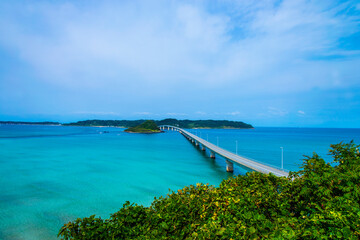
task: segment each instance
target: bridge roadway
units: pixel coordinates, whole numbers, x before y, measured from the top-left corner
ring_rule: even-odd
[[[288,172],[254,161],[238,155],[219,147],[191,133],[183,129],[174,126],[168,125],[160,125],[160,129],[166,130],[165,129],[178,131],[188,139],[188,140],[193,142],[198,147],[201,143],[202,148],[201,148],[204,152],[207,147],[210,152],[210,157],[215,158],[215,153],[225,158],[227,166],[227,171],[232,173],[233,169],[233,163],[235,163],[255,171],[267,174],[270,173],[274,174],[274,175],[282,177],[283,176],[288,177]]]

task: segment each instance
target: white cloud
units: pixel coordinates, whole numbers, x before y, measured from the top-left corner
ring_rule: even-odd
[[[43,80],[71,87],[95,87],[107,85],[126,88],[144,84],[158,84],[162,88],[176,87],[189,81],[194,86],[214,87],[235,85],[240,86],[243,92],[254,91],[258,92],[267,91],[277,92],[302,90],[316,87],[329,88],[338,86],[330,84],[332,76],[326,71],[331,63],[310,60],[314,55],[322,56],[340,53],[336,48],[339,39],[359,30],[355,20],[340,14],[342,6],[330,7],[324,4],[299,0],[300,1],[284,1],[277,5],[269,1],[265,3],[250,2],[224,3],[242,13],[242,17],[229,12],[209,13],[203,4],[187,4],[163,1],[150,4],[131,2],[107,2],[84,5],[70,2],[64,3],[28,3],[25,7],[11,10],[14,15],[10,13],[4,16],[0,29],[0,42],[8,49],[12,49],[25,61],[30,64]],[[341,76],[347,75],[347,70],[357,65],[359,59],[336,62],[336,69]],[[42,28],[33,28],[20,17],[27,14],[39,21]],[[346,84],[355,84],[355,80],[348,79]],[[342,50],[345,56],[350,54],[346,51]],[[282,84],[286,80],[286,87]],[[263,87],[257,88],[260,83]]]
[[[305,115],[305,112],[300,110],[299,109],[298,114],[303,115]]]
[[[5,64],[0,73],[0,97],[4,102],[13,104],[0,104],[0,112],[22,112],[26,111],[53,112],[68,112],[84,109],[94,113],[99,110],[118,113],[122,116],[131,115],[164,117],[183,113],[200,118],[249,118],[262,114],[272,120],[277,116],[281,119],[297,117],[287,112],[292,103],[300,109],[312,109],[307,107],[308,101],[299,96],[313,96],[318,99],[329,96],[329,92],[344,89],[356,95],[360,77],[360,55],[357,42],[352,42],[355,47],[342,48],[347,39],[360,31],[358,16],[351,16],[355,5],[347,2],[291,0],[287,1],[189,1],[89,1],[85,4],[78,1],[29,1],[18,3],[14,1],[0,1],[0,50]],[[323,106],[330,103],[324,100],[318,102]],[[265,106],[278,106],[268,110]]]
[[[288,114],[288,111],[283,110],[278,108],[272,107],[268,107],[268,112],[270,115],[277,116],[284,116]]]
[[[110,4],[101,4],[82,6],[70,3],[60,4],[29,4],[28,8],[24,7],[20,14],[34,14],[44,19],[41,24],[45,26],[41,31],[29,31],[29,26],[20,20],[13,18],[4,21],[0,28],[1,35],[0,42],[18,52],[23,60],[27,62],[47,81],[51,81],[61,85],[95,85],[112,84],[118,80],[125,87],[134,83],[145,82],[160,82],[167,81],[174,82],[186,80],[190,75],[197,76],[202,75],[209,68],[203,61],[209,54],[216,53],[226,39],[226,24],[227,18],[209,14],[202,9],[195,6],[179,4],[156,4],[147,9],[140,7],[135,3],[116,3]],[[132,82],[125,81],[132,78]],[[31,8],[31,13],[26,11]]]
[[[166,115],[171,116],[185,116],[189,115],[185,113],[181,113],[169,112],[171,113],[166,113]]]
[[[96,111],[76,111],[71,113],[72,114],[88,115],[118,115],[118,114],[114,112],[110,112]]]
[[[203,111],[198,111],[196,112],[195,113],[195,114],[202,115],[206,115],[207,113]]]
[[[148,112],[134,112],[135,115],[154,115],[152,113]]]
[[[239,115],[242,113],[238,111],[235,111],[227,113],[227,115],[231,115],[234,116]]]

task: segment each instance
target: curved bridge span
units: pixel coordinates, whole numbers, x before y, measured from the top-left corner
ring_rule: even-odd
[[[190,141],[196,145],[194,146],[200,147],[202,151],[206,151],[206,147],[210,152],[210,157],[215,159],[215,154],[222,156],[226,161],[226,170],[229,172],[233,172],[233,164],[235,163],[255,171],[267,174],[270,173],[280,177],[284,176],[287,177],[289,173],[283,170],[272,167],[265,164],[254,161],[238,155],[217,146],[189,132],[181,128],[175,126],[167,125],[162,125],[158,127],[162,130],[170,130],[177,131],[180,133]]]

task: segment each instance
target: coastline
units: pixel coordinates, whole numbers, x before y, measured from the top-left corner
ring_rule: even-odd
[[[141,132],[127,131],[123,131],[127,133],[142,134],[153,134],[160,133],[164,133],[164,131],[160,131],[148,132]]]
[[[0,123],[0,127],[2,125],[16,125],[35,126],[55,126],[74,127],[89,127],[104,128],[108,127],[115,128],[128,128],[124,126],[106,126],[102,125],[96,126],[75,125],[61,124],[40,124],[14,123]],[[183,128],[186,129],[227,129],[231,130],[240,129],[255,129],[254,127],[250,128],[243,128],[225,127],[219,127],[215,128],[207,127],[199,127],[195,128]],[[138,133],[136,132],[131,132],[134,133]],[[159,131],[158,133],[160,133]]]
[[[97,119],[87,120],[83,120],[75,122],[67,122],[43,121],[35,121],[31,122],[25,121],[0,121],[0,124],[25,125],[37,125],[60,126],[87,127],[105,127],[124,128],[128,128],[136,126],[141,124],[147,121],[153,121],[157,125],[170,125],[179,127],[185,129],[250,129],[255,128],[250,124],[248,124],[241,121],[219,120],[191,120],[185,119],[181,120],[168,118],[167,119],[157,120],[147,120],[143,119],[131,120],[101,120]]]
[[[231,129],[229,130],[238,129],[255,129],[254,127],[250,128],[241,128],[227,127],[220,127],[216,128],[206,127],[199,127],[195,128],[188,128],[191,129]]]

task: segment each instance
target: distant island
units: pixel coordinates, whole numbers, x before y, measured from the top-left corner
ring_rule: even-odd
[[[255,128],[251,125],[240,121],[218,120],[179,120],[171,118],[160,120],[154,120],[154,123],[159,126],[160,125],[170,125],[175,126],[180,128],[191,129],[201,128],[216,129],[248,129]],[[134,120],[98,120],[89,120],[79,121],[70,123],[48,122],[50,121],[38,122],[12,121],[0,121],[0,124],[19,125],[51,125],[74,126],[84,126],[99,127],[103,126],[110,127],[118,127],[129,128],[137,126],[141,124],[146,121],[146,119]]]
[[[0,124],[17,125],[62,125],[61,123],[57,122],[51,122],[47,121],[41,122],[32,122],[16,121],[0,121]]]
[[[134,127],[131,127],[123,131],[133,133],[147,133],[145,134],[154,133],[158,133],[162,132],[153,120],[146,120],[146,121]]]
[[[190,129],[197,128],[202,128],[233,129],[250,129],[254,127],[249,124],[239,121],[217,120],[180,120],[169,118],[162,120],[155,120],[154,123],[159,126],[160,125],[170,125],[182,128]],[[120,127],[124,127],[128,128],[137,126],[147,120],[86,120],[84,121],[80,121],[72,123],[62,124],[65,126],[101,126]]]

